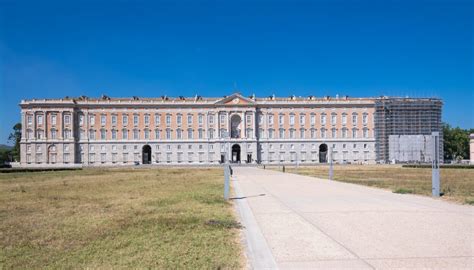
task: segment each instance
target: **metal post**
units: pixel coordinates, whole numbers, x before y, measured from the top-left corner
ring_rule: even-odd
[[[229,154],[229,146],[227,140],[228,142],[228,133],[226,130],[223,135],[224,139],[226,140],[225,145],[226,145],[225,149],[224,166],[224,199],[227,201],[229,199],[230,179],[230,173]]]
[[[333,180],[333,156],[332,147],[329,147],[329,180]]]
[[[432,159],[432,196],[435,197],[439,197],[440,195],[440,184],[439,163],[439,132],[432,132],[432,141],[433,139],[432,146],[433,146],[432,153],[433,154]]]

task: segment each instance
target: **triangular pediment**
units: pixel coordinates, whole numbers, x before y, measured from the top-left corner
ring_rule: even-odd
[[[222,99],[216,102],[215,104],[220,105],[251,105],[255,103],[252,99],[248,98],[245,97],[238,93],[235,93]]]

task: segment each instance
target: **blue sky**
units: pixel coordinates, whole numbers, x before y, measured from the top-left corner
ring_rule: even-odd
[[[222,96],[233,92],[236,88],[246,96],[254,93],[258,96],[325,95],[373,96],[388,95],[420,97],[441,97],[445,101],[443,120],[455,126],[474,127],[473,60],[473,1],[237,1],[40,1],[0,0],[0,143],[6,143],[11,128],[20,118],[18,103],[23,99],[88,95],[137,96],[185,95]]]

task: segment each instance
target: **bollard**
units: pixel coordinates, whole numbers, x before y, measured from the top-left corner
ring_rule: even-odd
[[[264,164],[263,168],[265,171],[266,168]]]
[[[284,164],[282,170],[284,174],[285,172],[285,167]]]

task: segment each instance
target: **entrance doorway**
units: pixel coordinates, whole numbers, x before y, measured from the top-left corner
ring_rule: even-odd
[[[252,163],[252,154],[247,154],[247,163]]]
[[[319,147],[319,162],[322,163],[327,163],[327,156],[328,146],[325,144],[321,144]]]
[[[148,145],[144,145],[142,149],[142,164],[151,164],[151,147]]]
[[[235,163],[240,163],[241,160],[240,153],[241,150],[239,145],[238,144],[234,144],[232,147],[232,162]]]

